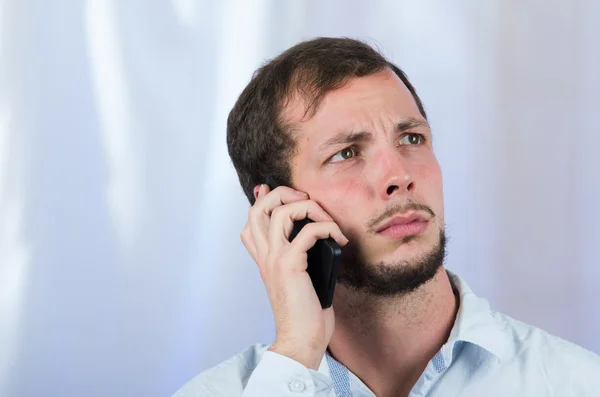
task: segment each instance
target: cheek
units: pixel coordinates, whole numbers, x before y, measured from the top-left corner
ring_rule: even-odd
[[[359,178],[354,177],[343,180],[337,180],[333,183],[328,183],[317,189],[321,194],[313,199],[329,214],[338,222],[342,230],[352,228],[351,224],[353,220],[358,220],[363,216],[360,212],[360,208],[365,208],[364,197],[365,186],[363,181]]]
[[[431,206],[434,211],[438,216],[443,217],[443,180],[441,170],[437,162],[434,158],[433,160],[416,165],[414,169],[414,176],[416,183],[416,195],[423,198],[427,205]]]
[[[322,187],[322,192],[323,204],[330,210],[332,211],[332,217],[337,212],[341,215],[353,209],[360,196],[360,192],[362,187],[360,182],[355,178],[349,178],[345,180],[338,180],[333,183],[329,183]]]
[[[414,176],[417,182],[424,186],[429,192],[436,191],[441,191],[442,187],[442,176],[441,171],[439,167],[436,162],[436,164],[424,164],[418,165],[415,169]]]

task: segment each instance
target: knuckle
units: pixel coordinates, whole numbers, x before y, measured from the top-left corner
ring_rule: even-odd
[[[241,237],[246,236],[247,236],[251,233],[250,224],[251,223],[247,222],[246,223],[240,234]]]
[[[311,222],[313,223],[309,223],[303,227],[303,230],[306,229],[306,233],[313,235],[319,234],[323,227],[323,222]]]
[[[278,206],[272,210],[271,215],[272,218],[278,218],[282,216],[282,215],[285,211],[285,207],[283,206]]]
[[[251,207],[248,211],[248,219],[253,219],[257,211],[257,208],[256,203],[255,205]]]

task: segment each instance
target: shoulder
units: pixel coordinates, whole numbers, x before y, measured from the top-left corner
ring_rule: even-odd
[[[238,354],[215,366],[201,373],[191,380],[175,393],[172,397],[229,397],[240,396],[247,383],[250,376],[260,361],[264,352],[268,350],[269,345],[261,344],[256,344],[249,347]]]
[[[534,369],[547,379],[548,383],[552,384],[555,390],[565,389],[570,391],[576,385],[585,389],[593,387],[600,387],[600,356],[578,345],[551,334],[534,326],[526,324],[501,313],[493,313],[493,316],[503,330],[510,342],[510,347],[506,358],[508,363],[518,364],[522,368]],[[588,395],[586,392],[580,395]]]
[[[493,316],[497,322],[497,324],[513,342],[513,348],[511,354],[518,356],[525,354],[538,354],[548,359],[558,359],[592,365],[600,365],[600,357],[592,352],[574,343],[565,340],[536,327],[522,322],[502,313],[494,312]]]

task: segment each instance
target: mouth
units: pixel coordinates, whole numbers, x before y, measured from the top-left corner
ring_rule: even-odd
[[[412,212],[407,214],[394,216],[385,222],[376,229],[376,233],[391,238],[397,239],[421,234],[426,231],[429,223],[429,218],[423,214]]]

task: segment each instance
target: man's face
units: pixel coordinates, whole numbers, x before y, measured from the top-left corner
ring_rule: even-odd
[[[344,249],[340,283],[363,288],[366,280],[347,281],[348,278],[372,278],[366,284],[380,284],[375,294],[385,295],[406,292],[417,287],[388,286],[389,283],[403,283],[405,277],[413,277],[424,272],[423,267],[430,266],[429,274],[441,266],[444,242],[443,225],[442,174],[431,144],[431,133],[427,122],[420,113],[410,92],[393,71],[387,69],[376,74],[352,79],[342,88],[328,93],[323,99],[316,114],[304,120],[305,102],[293,99],[284,110],[284,119],[293,125],[297,150],[291,162],[293,186],[297,189],[306,192],[330,214],[351,242]],[[345,277],[349,269],[354,271],[353,276]],[[441,263],[424,263],[433,260]],[[385,228],[391,222],[393,226]]]

